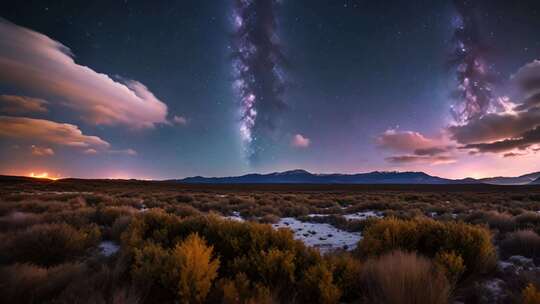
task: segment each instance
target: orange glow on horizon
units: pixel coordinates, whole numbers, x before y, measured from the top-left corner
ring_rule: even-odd
[[[29,175],[29,177],[33,178],[46,179],[53,180],[57,180],[61,178],[59,177],[58,177],[48,176],[50,175],[46,172],[44,172],[37,174],[33,172],[32,171]]]

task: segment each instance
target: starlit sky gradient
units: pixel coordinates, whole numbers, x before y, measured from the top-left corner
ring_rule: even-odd
[[[473,0],[404,0],[400,1],[306,0],[134,1],[130,0],[72,1],[3,1],[0,5],[0,174],[60,177],[165,179],[192,176],[225,176],[256,172],[262,173],[301,168],[316,173],[355,173],[373,171],[420,171],[447,178],[513,176],[540,170],[540,1]]]

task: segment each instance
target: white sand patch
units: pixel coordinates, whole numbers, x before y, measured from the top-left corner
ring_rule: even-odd
[[[376,211],[369,210],[365,211],[358,212],[351,214],[346,214],[342,216],[349,220],[364,220],[368,218],[381,218],[383,217],[381,213]]]
[[[498,304],[498,300],[504,295],[503,289],[504,291],[505,282],[500,279],[496,278],[491,280],[486,281],[483,285],[485,289],[488,292],[483,296],[488,299],[490,303],[497,302]]]
[[[275,229],[283,228],[287,228],[293,231],[295,239],[303,241],[307,246],[316,247],[322,252],[327,252],[333,249],[344,249],[351,250],[355,248],[361,239],[361,234],[357,232],[353,233],[338,229],[329,224],[323,223],[314,223],[302,222],[294,218],[289,217],[285,218],[281,218],[279,222],[272,225]]]
[[[99,244],[99,248],[101,252],[104,256],[108,257],[114,254],[119,251],[120,246],[115,242],[111,241],[103,241]]]
[[[240,222],[244,222],[245,220],[245,219],[241,217],[239,212],[238,211],[234,211],[233,210],[232,215],[228,216],[224,216],[223,218],[231,220]]]

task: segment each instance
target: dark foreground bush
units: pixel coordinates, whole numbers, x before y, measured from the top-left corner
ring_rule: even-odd
[[[361,279],[366,294],[365,298],[367,303],[393,304],[442,304],[447,303],[450,291],[450,285],[445,276],[438,267],[427,259],[416,255],[415,253],[405,253],[401,251],[395,251],[374,259],[368,260],[363,269]]]
[[[65,224],[42,224],[40,225],[35,225],[25,230],[15,233],[9,235],[5,234],[1,236],[0,251],[0,262],[4,264],[17,262],[22,263],[27,262],[47,266],[55,265],[80,256],[84,254],[89,247],[96,246],[100,239],[100,230],[95,226],[89,226],[83,229],[76,229],[69,225]]]
[[[466,275],[483,273],[492,269],[496,262],[496,252],[491,240],[490,231],[484,228],[460,222],[441,222],[424,218],[418,218],[410,220],[401,220],[394,218],[387,218],[367,227],[364,233],[364,237],[359,244],[358,253],[363,256],[378,256],[396,250],[401,250],[411,252],[417,252],[432,259],[443,253],[451,253],[463,259]]]
[[[83,280],[85,272],[87,271],[86,267],[82,264],[75,263],[75,264],[68,263],[49,268],[46,268],[28,264],[16,264],[4,267],[0,269],[0,277],[2,282],[0,285],[0,299],[2,299],[2,303],[43,303],[51,300],[56,297],[74,280]]]
[[[540,263],[540,236],[531,230],[521,230],[508,234],[502,242],[501,240],[500,247],[501,257],[505,259],[511,256],[515,255],[519,255],[531,258],[536,262],[534,263]]]

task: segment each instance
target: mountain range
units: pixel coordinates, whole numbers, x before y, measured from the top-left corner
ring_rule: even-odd
[[[367,173],[349,174],[316,174],[300,169],[264,174],[248,174],[239,176],[223,177],[206,177],[198,176],[175,180],[173,180],[180,183],[203,184],[311,184],[478,184],[513,185],[540,184],[540,172],[532,173],[515,177],[495,177],[479,179],[470,178],[460,179],[448,179],[429,175],[423,172],[384,172],[376,171]]]

